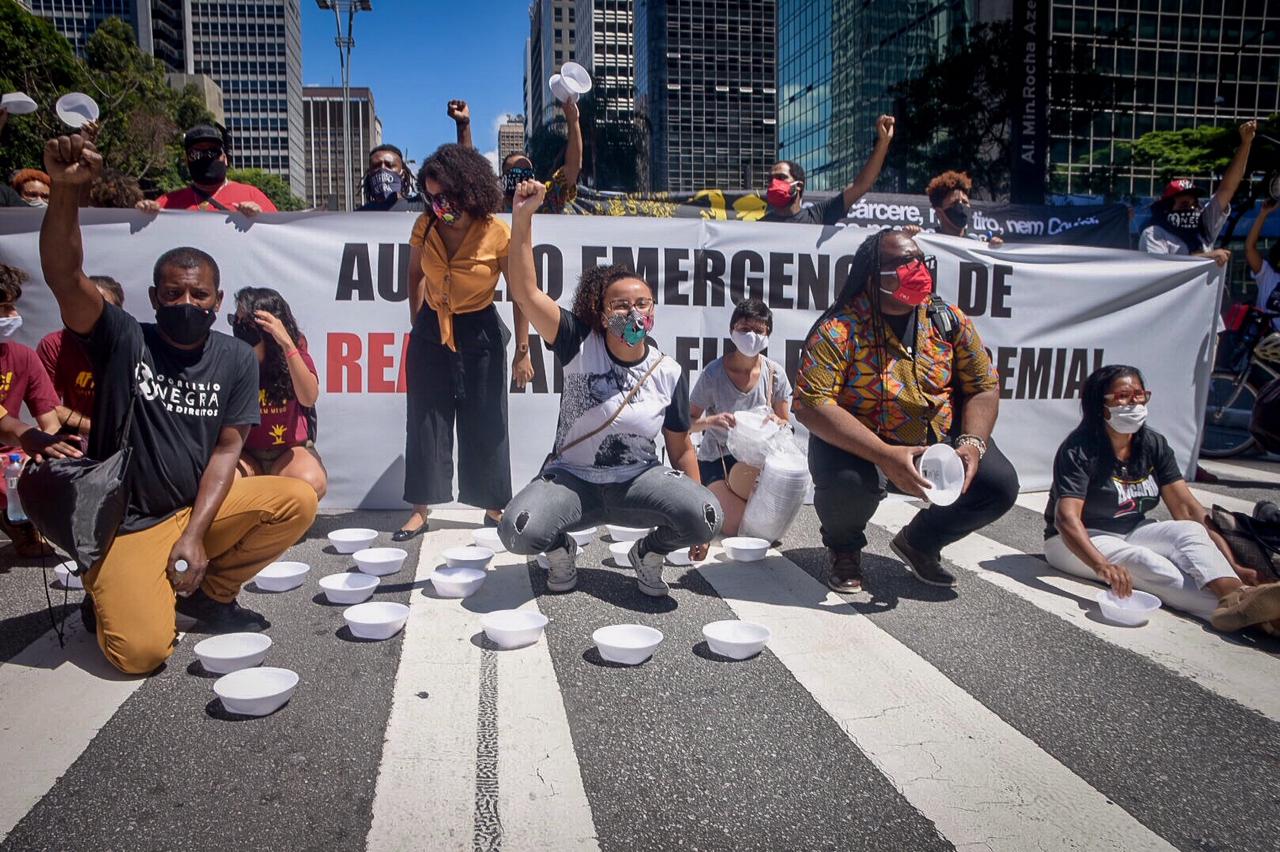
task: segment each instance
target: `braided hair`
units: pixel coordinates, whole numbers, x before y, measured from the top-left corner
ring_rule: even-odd
[[[257,310],[266,311],[281,321],[295,345],[302,351],[306,348],[305,338],[301,336],[290,306],[281,294],[274,289],[262,287],[245,287],[235,293],[236,314],[242,314],[251,321]],[[284,404],[296,398],[286,354],[272,336],[263,332],[262,340],[265,350],[260,373],[260,381],[269,401],[279,404]]]

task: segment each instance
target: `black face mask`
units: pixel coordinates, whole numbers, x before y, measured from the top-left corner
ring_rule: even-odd
[[[1158,208],[1153,218],[1155,222],[1174,234],[1186,245],[1189,253],[1197,253],[1209,247],[1210,241],[1206,240],[1202,228],[1202,212],[1200,208],[1194,208],[1190,210],[1176,211]]]
[[[255,346],[262,341],[262,335],[260,327],[251,321],[233,323],[232,329],[233,334],[236,338],[245,342],[251,346]]]
[[[365,192],[370,201],[376,203],[384,203],[399,196],[403,188],[403,178],[399,173],[385,168],[379,168],[369,172],[365,179]]]
[[[207,185],[220,184],[225,180],[228,168],[228,164],[219,159],[211,160],[188,161],[188,168],[194,182],[198,184]]]
[[[943,211],[951,223],[957,228],[962,231],[967,227],[970,219],[970,210],[969,206],[961,203],[957,203]]]
[[[215,320],[215,311],[205,310],[188,303],[173,305],[162,305],[156,309],[157,326],[164,335],[176,344],[187,346],[199,343],[207,336]]]
[[[524,181],[534,179],[535,175],[533,169],[524,167],[514,167],[503,174],[502,179],[503,189],[506,194],[513,194],[520,183]]]

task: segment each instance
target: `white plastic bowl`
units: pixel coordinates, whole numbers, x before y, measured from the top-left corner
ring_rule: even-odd
[[[552,75],[548,80],[548,84],[553,96],[558,103],[569,101],[577,102],[578,98],[578,94],[566,87],[562,75],[557,73]]]
[[[690,548],[687,547],[670,552],[666,557],[667,564],[674,566],[691,566],[693,561],[690,555]]]
[[[289,701],[299,681],[298,673],[287,669],[272,667],[257,667],[244,669],[225,675],[214,682],[213,689],[227,712],[251,716],[264,716],[273,713]]]
[[[99,118],[100,112],[98,104],[88,95],[80,92],[73,92],[61,96],[55,105],[55,112],[61,121],[69,127],[78,129],[88,122],[95,121]]]
[[[486,547],[473,546],[456,547],[445,550],[442,555],[449,568],[470,568],[483,570],[494,557],[494,551]]]
[[[593,84],[590,76],[585,67],[575,62],[570,61],[562,64],[560,72],[561,80],[564,88],[577,94],[584,94],[591,90]]]
[[[383,576],[393,574],[400,571],[407,557],[407,551],[399,548],[389,547],[375,547],[356,551],[353,556],[359,570],[363,573],[375,576]]]
[[[447,598],[466,598],[478,591],[487,577],[487,572],[480,568],[466,567],[439,567],[429,576],[437,595]]]
[[[56,565],[54,571],[56,579],[64,588],[71,589],[84,589],[82,577],[71,572],[78,566],[71,560]]]
[[[771,638],[771,631],[763,625],[735,620],[723,620],[710,623],[703,627],[702,633],[711,651],[722,656],[737,660],[745,659],[759,653]]]
[[[952,505],[960,496],[965,474],[963,461],[953,448],[946,444],[933,444],[917,459],[917,466],[922,477],[930,482],[932,487],[926,491],[926,498],[930,504],[942,506]]]
[[[205,670],[210,673],[225,674],[260,665],[272,645],[272,638],[262,633],[239,632],[220,635],[205,639],[194,646],[194,652]]]
[[[483,527],[473,531],[473,541],[476,546],[488,549],[494,553],[498,553],[505,552],[506,548],[501,541],[496,528],[488,527]]]
[[[1140,626],[1148,621],[1152,613],[1161,607],[1161,600],[1152,594],[1135,589],[1128,598],[1117,598],[1110,589],[1098,593],[1096,597],[1102,616],[1112,623],[1125,626]]]
[[[568,531],[567,535],[576,543],[579,548],[583,548],[593,543],[597,536],[598,532],[598,528],[593,526],[585,529],[573,531]]]
[[[536,557],[537,566],[544,570],[550,570],[550,563],[546,553],[539,553]]]
[[[327,537],[332,546],[341,554],[353,554],[360,550],[369,548],[378,537],[378,531],[366,528],[346,528],[330,532]]]
[[[36,111],[37,105],[35,101],[23,92],[11,92],[0,97],[0,106],[10,114],[15,116],[28,114]]]
[[[370,598],[380,583],[379,577],[363,573],[346,572],[326,576],[320,579],[319,583],[329,603],[350,605],[360,603]]]
[[[609,545],[609,551],[615,563],[620,567],[627,568],[631,566],[628,558],[630,550],[634,546],[634,542],[626,541],[621,542],[616,542]]]
[[[288,561],[272,562],[262,569],[254,578],[254,582],[260,590],[272,592],[283,592],[299,587],[305,582],[305,578],[310,569],[309,565],[302,562]]]
[[[500,610],[489,613],[482,617],[481,624],[486,636],[501,648],[510,649],[532,644],[538,641],[548,621],[547,617],[540,612],[529,610]]]
[[[359,638],[374,640],[383,640],[391,638],[403,628],[411,611],[407,605],[388,601],[372,601],[355,605],[344,610],[343,617],[352,634]]]
[[[762,560],[767,554],[770,543],[764,539],[749,537],[731,537],[723,540],[722,544],[730,559],[740,562],[752,562]]]
[[[650,528],[635,528],[609,524],[607,528],[610,538],[616,542],[630,542],[638,540],[650,532]]]
[[[650,627],[633,624],[621,624],[604,627],[594,631],[592,638],[602,658],[606,661],[628,665],[637,665],[650,658],[663,639],[663,635],[660,631]]]

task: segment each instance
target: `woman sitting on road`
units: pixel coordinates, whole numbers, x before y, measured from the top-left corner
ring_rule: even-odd
[[[1153,594],[1172,606],[1206,618],[1217,630],[1234,631],[1280,618],[1280,583],[1257,586],[1256,572],[1235,564],[1228,545],[1206,523],[1208,515],[1189,490],[1166,439],[1145,424],[1149,397],[1140,372],[1132,366],[1104,366],[1088,377],[1082,391],[1082,421],[1058,449],[1054,464],[1054,479],[1046,512],[1045,558],[1060,571],[1108,583],[1118,596],[1127,597],[1135,587]],[[1174,520],[1156,522],[1145,517],[1163,498]]]
[[[236,312],[228,318],[235,336],[253,347],[260,366],[260,424],[252,429],[246,439],[237,471],[240,476],[276,475],[300,479],[312,486],[319,498],[327,491],[327,474],[314,443],[314,407],[320,394],[316,367],[308,353],[306,339],[300,333],[289,305],[280,293],[270,288],[247,287],[236,292]]]
[[[761,354],[767,348],[773,325],[772,312],[762,300],[751,298],[737,304],[730,321],[730,337],[737,349],[708,364],[691,393],[692,432],[704,432],[698,455],[701,480],[720,501],[725,516],[723,533],[736,536],[758,471],[744,464],[735,471],[736,460],[728,451],[728,430],[735,425],[734,412],[768,408],[779,420],[788,421],[792,390],[783,366]]]
[[[720,529],[723,513],[714,495],[699,483],[697,456],[691,443],[687,378],[676,361],[664,355],[647,336],[654,324],[654,289],[630,269],[617,265],[584,270],[569,312],[537,288],[532,249],[531,220],[545,198],[546,186],[533,180],[519,184],[515,195],[509,261],[511,294],[563,365],[564,383],[554,448],[538,477],[515,496],[505,511],[497,532],[505,546],[514,553],[528,555],[545,552],[550,565],[547,587],[552,592],[566,592],[576,587],[576,545],[566,532],[603,521],[655,528],[631,547],[627,561],[636,572],[640,592],[657,597],[669,594],[661,573],[666,554],[688,545],[695,560],[705,557],[707,545]],[[661,432],[674,470],[659,464],[655,440]]]

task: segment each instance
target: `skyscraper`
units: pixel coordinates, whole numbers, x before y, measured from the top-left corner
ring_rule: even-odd
[[[557,115],[556,106],[548,88],[548,80],[552,74],[558,73],[563,63],[575,60],[574,47],[576,36],[575,0],[533,0],[529,8],[530,36],[526,43],[525,103],[526,113],[526,133],[529,137],[538,129],[555,120]]]
[[[25,0],[24,5],[32,12],[51,21],[59,32],[69,39],[77,55],[83,56],[85,45],[101,23],[111,17],[119,18],[133,28],[143,51],[158,58],[174,71],[181,71],[184,45],[184,0]]]
[[[366,200],[359,196],[361,179],[365,172],[369,150],[382,143],[382,129],[371,90],[365,87],[351,87],[350,120],[352,131],[351,163],[345,169],[342,160],[344,125],[342,121],[343,97],[342,87],[303,87],[306,184],[304,198],[314,207],[332,210],[346,210],[347,174],[354,174],[357,195],[351,208],[360,206]]]
[[[637,110],[647,120],[649,131],[649,187],[656,190],[689,191],[709,187],[760,186],[777,155],[776,61],[777,53],[777,10],[775,0],[637,0],[635,7],[636,82]]]
[[[632,122],[635,112],[635,49],[633,11],[633,0],[576,0],[574,55],[577,62],[585,67],[593,78],[593,90],[603,107],[599,119],[605,122]]]
[[[524,116],[507,115],[504,120],[498,127],[498,157],[499,165],[508,156],[514,153],[524,152],[525,142],[524,130],[525,120]]]

